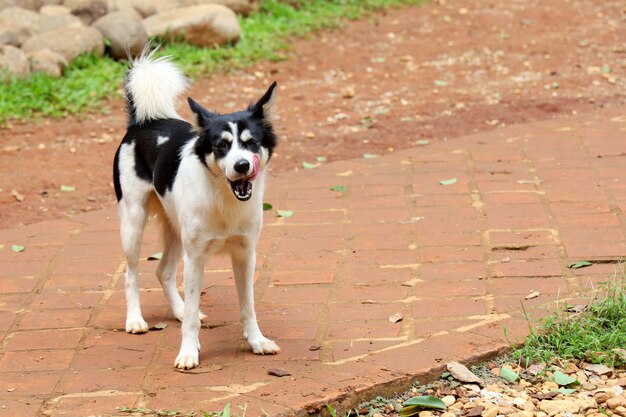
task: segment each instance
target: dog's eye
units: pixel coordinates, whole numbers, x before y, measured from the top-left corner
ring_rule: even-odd
[[[225,152],[229,147],[229,143],[223,140],[221,140],[215,144],[215,150],[219,152]]]

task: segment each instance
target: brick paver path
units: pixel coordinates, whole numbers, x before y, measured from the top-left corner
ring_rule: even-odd
[[[331,400],[353,403],[370,395],[404,387],[415,377],[439,371],[448,360],[476,360],[507,348],[503,327],[511,340],[524,335],[526,329],[519,302],[535,290],[541,295],[523,303],[537,317],[548,302],[575,298],[584,289],[614,273],[614,260],[626,255],[626,109],[507,128],[444,142],[434,143],[383,157],[338,162],[271,178],[267,200],[276,208],[294,211],[293,217],[279,218],[269,211],[258,250],[257,298],[258,314],[265,333],[278,341],[283,350],[279,355],[262,357],[251,354],[241,336],[232,276],[226,258],[217,259],[207,268],[202,305],[209,318],[202,331],[201,368],[186,373],[176,371],[172,366],[179,342],[179,324],[172,318],[153,272],[157,262],[142,262],[144,315],[151,325],[164,320],[169,327],[140,336],[124,333],[123,262],[120,251],[116,210],[94,212],[67,219],[0,232],[0,417],[118,415],[117,406],[190,411],[221,409],[228,402],[248,406],[248,416],[310,410]],[[580,270],[567,270],[566,263],[582,259],[605,261]],[[144,256],[159,250],[154,233],[147,233]],[[293,375],[281,378],[267,374],[268,367],[288,369]],[[405,318],[394,324],[387,319],[396,312]],[[10,249],[14,243],[26,248],[21,254]],[[345,185],[345,192],[329,190],[335,185]],[[455,179],[455,184],[443,185],[439,181]]]

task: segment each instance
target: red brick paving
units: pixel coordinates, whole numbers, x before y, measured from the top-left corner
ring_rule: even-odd
[[[338,162],[271,179],[266,200],[278,208],[294,210],[293,218],[279,218],[267,211],[258,256],[256,283],[258,318],[265,333],[279,342],[283,350],[278,356],[253,356],[241,336],[233,281],[227,258],[216,259],[207,266],[202,308],[210,316],[202,331],[201,367],[194,373],[180,373],[171,366],[178,348],[180,324],[173,320],[154,275],[155,263],[144,261],[141,266],[144,312],[149,322],[165,321],[169,327],[143,335],[129,335],[124,332],[123,268],[114,209],[74,217],[0,232],[0,416],[120,415],[116,407],[145,407],[184,411],[217,410],[229,403],[248,407],[248,415],[306,414],[332,400],[346,405],[358,399],[406,387],[412,379],[439,372],[448,360],[477,360],[502,351],[508,346],[503,330],[506,325],[508,340],[522,340],[527,329],[519,304],[531,291],[540,291],[540,297],[522,302],[535,317],[541,317],[555,298],[576,300],[583,292],[615,272],[610,262],[570,271],[566,263],[582,259],[610,261],[626,256],[626,188],[622,181],[626,174],[623,138],[626,131],[626,113],[622,110],[514,127],[425,146],[382,157]],[[146,233],[144,256],[159,250],[155,232]],[[293,373],[282,379],[267,374],[268,367],[282,367]],[[392,324],[387,317],[398,312],[405,319]],[[332,185],[345,185],[345,194],[329,190]],[[25,245],[25,252],[12,252],[11,244]],[[458,183],[445,186],[438,181],[455,177]]]

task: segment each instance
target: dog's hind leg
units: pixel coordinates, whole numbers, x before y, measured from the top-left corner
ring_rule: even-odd
[[[240,307],[240,313],[243,326],[243,334],[255,354],[277,354],[280,350],[279,346],[273,341],[265,337],[262,333],[258,325],[254,305],[254,272],[256,255],[255,254],[255,244],[246,238],[229,245],[233,269]]]
[[[125,330],[130,333],[144,333],[148,331],[148,325],[142,316],[140,302],[140,291],[138,275],[138,266],[143,232],[147,218],[146,198],[130,199],[125,196],[120,202],[119,206],[122,246],[127,262],[125,280],[125,285],[127,312]]]

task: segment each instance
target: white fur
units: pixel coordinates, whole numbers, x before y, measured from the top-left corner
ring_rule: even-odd
[[[139,123],[162,118],[180,118],[175,108],[175,100],[188,88],[188,82],[179,69],[171,62],[171,58],[166,56],[155,59],[153,56],[156,50],[151,52],[146,51],[132,62],[127,79],[127,87],[134,100],[136,118]]]
[[[237,160],[245,158],[252,163],[253,153],[239,147],[235,124],[231,148],[227,156],[216,162],[211,153],[208,158],[209,170],[200,160],[193,150],[198,137],[189,141],[180,151],[181,161],[171,190],[160,196],[154,190],[151,184],[137,177],[135,170],[135,144],[122,144],[119,153],[120,184],[123,192],[119,204],[122,242],[127,261],[126,282],[127,313],[126,330],[131,333],[148,332],[148,325],[142,316],[137,268],[144,225],[151,211],[159,212],[164,240],[163,256],[156,271],[175,317],[182,321],[182,343],[174,365],[184,370],[199,365],[199,341],[200,321],[204,316],[199,309],[204,267],[210,257],[221,252],[230,253],[237,290],[244,336],[255,354],[276,354],[281,348],[262,334],[256,320],[253,283],[255,260],[255,249],[262,226],[262,208],[268,150],[261,148],[261,174],[253,181],[253,194],[249,201],[240,201],[235,198],[225,176],[232,179],[242,177],[232,169]],[[168,61],[146,57],[136,60],[128,80],[135,81],[131,89],[134,95],[134,104],[141,108],[144,121],[156,117],[174,117],[173,94],[186,84],[178,70]],[[184,264],[184,302],[176,287],[176,266],[182,257]]]

